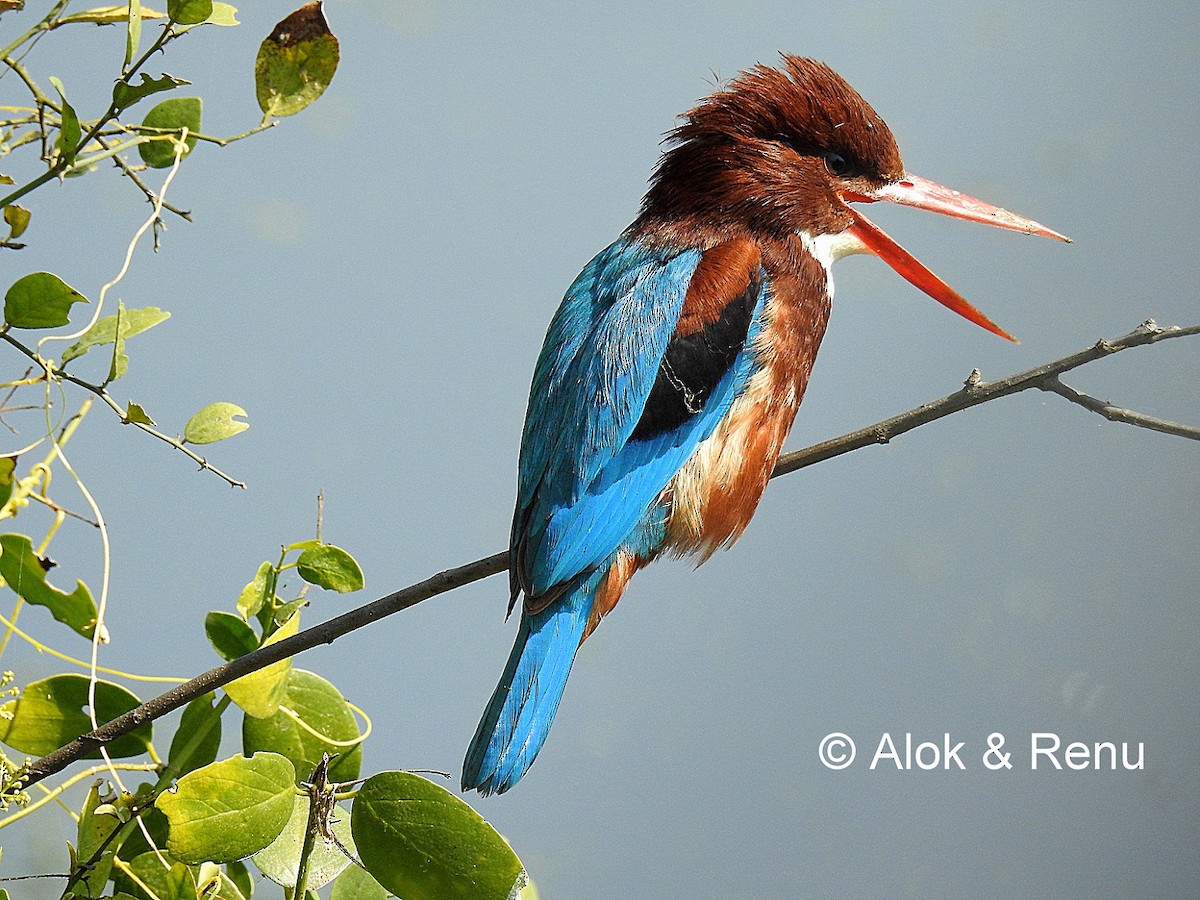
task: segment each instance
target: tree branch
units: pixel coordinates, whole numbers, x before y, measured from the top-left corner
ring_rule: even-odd
[[[130,418],[128,409],[122,408],[107,390],[106,385],[97,385],[76,376],[23,344],[6,331],[0,331],[0,340],[7,342],[41,367],[47,380],[57,378],[70,382],[96,395],[119,416],[122,424],[130,424],[174,448],[198,464],[201,471],[207,470],[212,472],[231,486],[246,489],[246,483],[232,477],[186,446],[180,438],[174,438],[139,420]]]
[[[57,773],[83,755],[242,676],[322,644],[328,644],[349,633],[437,595],[507,570],[508,552],[502,552],[443,572],[199,675],[31,763],[22,779],[26,787]],[[960,391],[902,414],[848,434],[781,457],[771,477],[777,477],[871,444],[887,443],[898,436],[937,419],[998,398],[1034,388],[1060,394],[1075,402],[1082,402],[1058,380],[1058,375],[1123,350],[1199,333],[1200,326],[1161,328],[1149,319],[1131,333],[1114,340],[1102,340],[1080,352],[992,382],[983,382],[974,371]],[[1195,439],[1200,438],[1200,430],[1115,408],[1089,397],[1082,405],[1109,418]]]
[[[1160,327],[1151,319],[1144,322],[1131,333],[1112,340],[1101,339],[1089,348],[1016,374],[990,382],[980,381],[978,371],[973,372],[962,389],[952,394],[891,418],[819,444],[781,456],[772,477],[783,475],[804,467],[873,444],[885,444],[894,438],[924,424],[995,399],[1035,388],[1057,393],[1058,375],[1126,349],[1152,344],[1162,340],[1200,334],[1200,325]],[[1147,422],[1153,418],[1131,413],[1130,417],[1110,417],[1114,420],[1151,427]],[[1180,431],[1168,430],[1172,434],[1193,438],[1196,430],[1166,422]]]
[[[1111,421],[1121,422],[1195,440],[1200,440],[1200,429],[1141,413],[1114,405],[1107,401],[1101,401],[1062,382],[1057,376],[1053,376],[1040,385],[1041,389],[1058,394],[1066,399],[1102,416]]]

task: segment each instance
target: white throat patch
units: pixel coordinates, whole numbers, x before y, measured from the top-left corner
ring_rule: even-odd
[[[834,262],[846,256],[871,252],[859,238],[848,231],[814,236],[802,231],[797,233],[804,246],[821,264],[825,272],[827,293],[831,301],[834,295],[834,285],[832,275],[832,266]]]

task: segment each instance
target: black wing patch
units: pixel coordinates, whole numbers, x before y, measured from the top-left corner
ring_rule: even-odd
[[[728,372],[745,343],[754,310],[762,289],[762,275],[757,273],[750,280],[745,290],[728,302],[719,317],[693,333],[683,336],[674,336],[668,344],[642,414],[630,437],[630,441],[647,440],[677,428],[699,412],[723,376]]]

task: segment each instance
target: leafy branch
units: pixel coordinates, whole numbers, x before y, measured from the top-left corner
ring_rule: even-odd
[[[56,773],[74,761],[141,726],[239,678],[323,644],[329,644],[351,632],[438,595],[506,571],[508,554],[502,552],[444,571],[353,610],[209,670],[31,763],[22,776],[28,786]],[[1025,371],[990,382],[981,381],[974,372],[960,391],[874,424],[781,457],[771,478],[781,476],[872,444],[885,443],[920,426],[971,407],[1029,389],[1053,390],[1059,375],[1124,350],[1151,345],[1165,340],[1200,334],[1200,325],[1162,328],[1149,319],[1132,332],[1113,340],[1100,340],[1091,347]],[[1200,430],[1135,414],[1114,419],[1200,440]]]
[[[132,425],[181,452],[198,465],[201,470],[209,470],[233,487],[246,488],[246,483],[228,474],[188,447],[185,443],[187,432],[196,430],[196,425],[185,429],[185,437],[173,437],[155,428],[155,423],[138,404],[132,403],[124,407],[108,392],[106,383],[97,384],[69,373],[15,338],[8,331],[0,331],[0,338],[21,352],[43,369],[45,380],[60,378],[94,394],[118,415],[122,424]],[[243,425],[225,414],[224,420],[235,426]],[[213,404],[196,414],[205,413],[205,422]],[[236,407],[234,415],[245,415],[245,411]],[[233,404],[221,404],[228,407]],[[223,437],[237,432],[233,431]]]

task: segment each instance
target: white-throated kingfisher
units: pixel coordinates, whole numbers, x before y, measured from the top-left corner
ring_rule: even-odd
[[[509,547],[510,609],[521,599],[521,620],[515,646],[466,755],[461,786],[488,794],[509,790],[526,772],[546,740],[577,650],[620,598],[633,573],[661,554],[706,558],[737,540],[752,517],[801,402],[832,306],[831,264],[848,254],[873,253],[932,298],[1001,337],[1010,337],[849,204],[885,200],[992,225],[1067,240],[1037,223],[908,173],[889,127],[855,90],[823,63],[784,54],[780,70],[760,65],[742,74],[687,113],[658,164],[638,216],[618,240],[591,260],[569,289],[551,323],[535,369],[520,453],[518,491]]]

